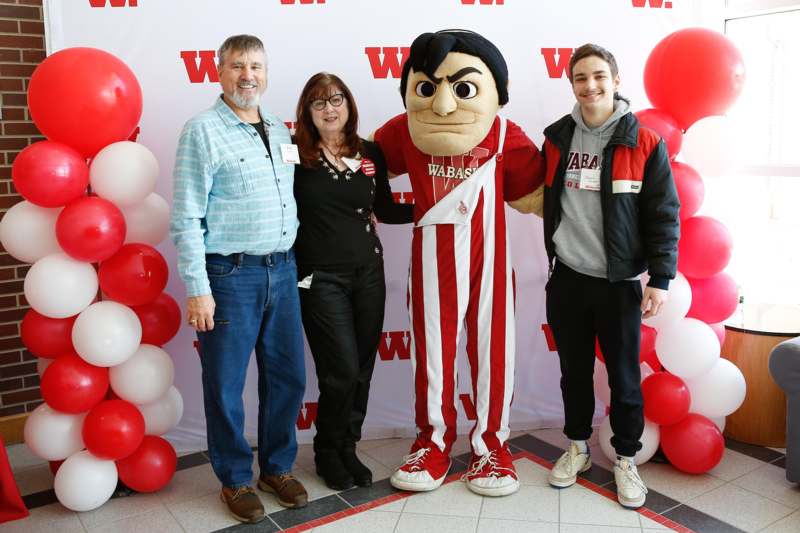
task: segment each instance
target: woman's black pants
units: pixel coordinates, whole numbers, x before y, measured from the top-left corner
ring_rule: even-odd
[[[337,449],[354,445],[361,437],[361,430],[366,414],[370,384],[383,325],[385,297],[385,283],[382,259],[376,258],[375,262],[349,269],[314,270],[310,288],[299,288],[300,294],[303,324],[315,364],[319,387],[319,393],[314,450]],[[306,273],[301,267],[301,281]]]

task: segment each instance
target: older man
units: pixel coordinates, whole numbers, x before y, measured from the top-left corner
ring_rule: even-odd
[[[298,225],[293,191],[293,175],[296,152],[288,131],[279,118],[258,105],[266,87],[266,59],[262,41],[250,35],[230,36],[218,50],[218,72],[223,93],[210,108],[188,121],[179,140],[174,173],[174,191],[171,233],[178,252],[178,269],[187,289],[187,322],[196,329],[200,347],[208,446],[212,467],[223,485],[221,497],[237,520],[256,523],[264,518],[264,509],[252,486],[252,451],[244,435],[243,389],[250,355],[255,348],[259,377],[258,459],[260,470],[258,488],[277,494],[280,505],[299,508],[307,504],[306,490],[290,473],[296,454],[295,423],[305,388],[302,333],[293,245]]]

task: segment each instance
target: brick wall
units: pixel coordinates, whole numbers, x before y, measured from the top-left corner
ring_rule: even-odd
[[[44,30],[41,0],[0,0],[0,92],[2,116],[2,128],[0,132],[0,217],[9,208],[21,200],[14,189],[11,180],[11,166],[18,152],[31,143],[42,139],[30,118],[26,98],[26,92],[31,73],[45,57]],[[28,412],[41,403],[39,380],[36,369],[36,358],[25,349],[19,337],[19,323],[28,308],[23,293],[23,280],[29,266],[19,262],[0,248],[0,417]]]

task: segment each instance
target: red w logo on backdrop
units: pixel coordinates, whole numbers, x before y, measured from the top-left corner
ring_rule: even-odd
[[[414,204],[414,199],[412,191],[405,191],[403,192],[392,192],[395,204],[396,203]]]
[[[368,57],[373,76],[377,79],[386,79],[390,74],[392,78],[400,78],[403,65],[407,59],[410,52],[410,47],[365,47],[365,53]]]
[[[378,354],[381,360],[386,361],[391,361],[395,359],[410,359],[410,331],[392,331],[390,332],[384,332],[378,347]]]
[[[574,49],[571,48],[541,48],[541,53],[544,58],[549,78],[561,78],[569,74],[569,62]]]
[[[138,0],[89,0],[90,7],[95,8],[105,8],[107,3],[112,7],[125,7],[127,3],[128,7],[138,7]]]
[[[647,5],[652,8],[659,8],[672,9],[673,2],[669,1],[659,0],[632,0],[632,6],[635,8],[643,8]]]
[[[202,50],[200,51],[181,51],[180,56],[184,63],[189,79],[191,83],[198,83],[211,82],[215,83],[219,82],[216,61],[216,52],[213,50]]]
[[[557,349],[553,333],[551,328],[548,323],[541,324],[541,329],[543,330],[548,347],[549,351],[553,352],[557,351]]]
[[[318,404],[317,402],[305,402],[301,408],[296,421],[296,426],[298,430],[306,430],[310,429],[317,416]]]

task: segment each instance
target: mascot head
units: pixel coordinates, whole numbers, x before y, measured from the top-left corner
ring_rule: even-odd
[[[454,29],[422,34],[414,40],[402,72],[400,89],[407,112],[410,135],[415,146],[428,155],[449,156],[467,153],[486,137],[500,108],[508,102],[508,70],[504,58],[495,45],[480,35],[471,31]]]

